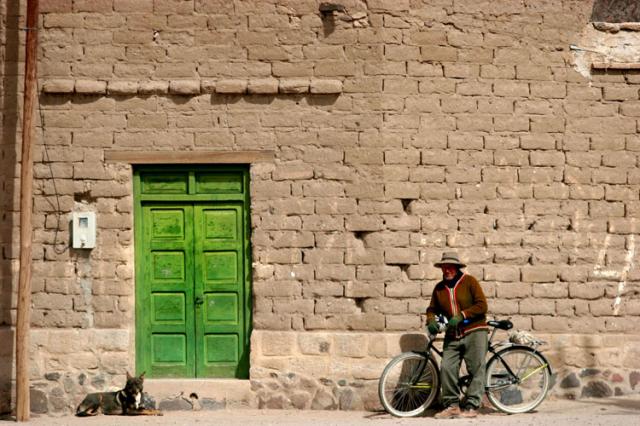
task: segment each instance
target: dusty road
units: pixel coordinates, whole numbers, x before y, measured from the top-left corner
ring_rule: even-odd
[[[132,417],[98,416],[90,418],[62,417],[50,417],[42,416],[32,418],[28,425],[56,426],[61,425],[88,425],[97,426],[116,425],[120,426],[127,425],[264,425],[284,426],[291,425],[341,425],[350,426],[361,425],[376,426],[399,425],[485,425],[552,426],[570,425],[591,426],[599,425],[608,426],[640,426],[640,394],[629,397],[623,397],[574,401],[560,400],[544,402],[535,413],[508,416],[496,413],[483,414],[474,420],[462,419],[436,420],[432,417],[433,413],[421,418],[401,419],[395,418],[385,413],[359,412],[271,410],[251,410],[247,409],[187,412],[183,411],[166,412],[163,417]]]

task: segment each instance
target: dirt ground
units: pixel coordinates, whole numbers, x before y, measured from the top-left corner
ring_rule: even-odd
[[[517,415],[506,415],[498,413],[483,414],[474,420],[465,419],[435,420],[431,412],[426,417],[405,419],[395,418],[385,413],[332,411],[257,410],[244,409],[205,411],[179,411],[167,412],[161,417],[132,417],[98,416],[90,418],[79,418],[71,416],[59,417],[40,416],[34,417],[29,421],[30,425],[54,426],[63,425],[91,425],[95,426],[118,425],[239,425],[243,424],[284,426],[289,425],[367,425],[371,426],[440,424],[459,425],[475,424],[482,425],[553,426],[568,425],[593,426],[597,425],[616,426],[640,426],[640,395],[603,399],[593,399],[574,401],[562,400],[546,401],[538,408],[537,412]]]

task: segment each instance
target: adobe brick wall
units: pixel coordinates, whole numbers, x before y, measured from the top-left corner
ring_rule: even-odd
[[[342,1],[349,13],[321,19],[316,1],[130,0],[58,0],[42,2],[40,66],[43,141],[36,148],[36,167],[32,382],[38,411],[65,412],[87,391],[120,382],[125,370],[133,368],[133,227],[130,165],[103,162],[105,150],[274,150],[275,162],[251,165],[254,320],[252,371],[257,397],[266,405],[296,406],[289,395],[272,397],[263,393],[271,371],[303,373],[309,356],[327,368],[310,379],[330,378],[338,384],[293,401],[341,406],[337,395],[352,392],[369,408],[361,391],[375,385],[374,369],[393,353],[342,354],[339,349],[309,355],[299,342],[321,332],[336,347],[343,340],[401,339],[402,333],[418,333],[438,271],[431,266],[443,250],[456,249],[470,265],[469,271],[481,280],[493,315],[512,318],[517,327],[548,337],[548,349],[565,385],[556,387],[557,395],[588,396],[595,389],[623,392],[638,392],[639,271],[635,268],[640,187],[638,169],[640,100],[638,71],[591,71],[590,64],[604,56],[617,62],[640,50],[639,31],[600,32],[590,24],[593,0],[512,0],[508,1],[412,0]],[[17,197],[2,197],[2,318],[12,324],[10,297],[17,256],[16,221]],[[98,247],[88,254],[66,249],[69,213],[87,208],[98,213]],[[3,130],[2,180],[11,187],[16,177],[14,131]],[[286,354],[268,352],[263,342],[280,335]],[[82,343],[82,349],[59,344],[58,336]],[[7,104],[4,91],[4,121],[18,100]],[[629,46],[624,53],[614,49],[621,39]],[[358,384],[346,391],[340,381]]]

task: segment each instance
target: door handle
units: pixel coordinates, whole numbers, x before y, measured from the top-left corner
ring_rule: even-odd
[[[194,302],[196,306],[202,305],[204,302],[202,298],[198,296],[198,297],[195,298]]]

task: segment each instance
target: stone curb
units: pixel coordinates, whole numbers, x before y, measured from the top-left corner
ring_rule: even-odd
[[[304,79],[290,78],[286,79],[266,78],[256,78],[258,79],[180,80],[163,81],[159,80],[139,81],[122,80],[48,79],[42,81],[41,88],[42,92],[48,94],[70,94],[74,93],[88,95],[161,95],[195,96],[203,94],[243,95],[311,94],[315,95],[330,94],[336,95],[343,92],[343,82],[338,79]]]

